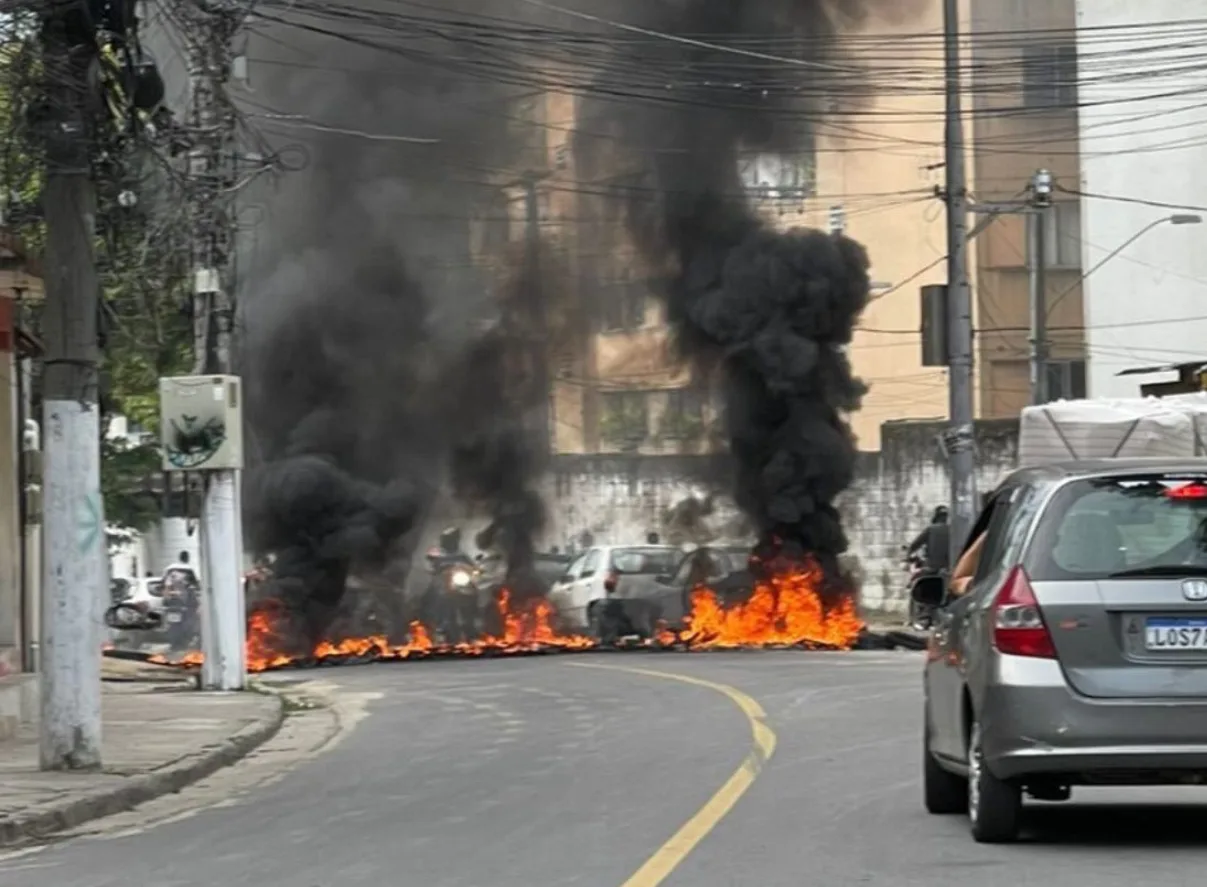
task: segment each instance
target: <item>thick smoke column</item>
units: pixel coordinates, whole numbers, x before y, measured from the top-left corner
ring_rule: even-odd
[[[738,163],[743,152],[793,154],[813,135],[804,120],[820,101],[829,82],[835,32],[858,19],[863,4],[814,0],[678,0],[666,3],[631,4],[626,21],[682,40],[646,37],[604,78],[614,83],[619,71],[659,69],[670,87],[622,108],[602,98],[581,123],[585,131],[616,125],[625,149],[644,162],[656,200],[638,190],[630,200],[629,215],[635,241],[652,267],[667,269],[672,279],[665,293],[668,315],[683,355],[706,370],[720,368],[725,392],[727,430],[736,472],[736,501],[757,526],[762,554],[817,557],[830,577],[838,575],[838,557],[848,545],[834,500],[852,483],[857,449],[844,415],[858,408],[866,387],[854,377],[845,351],[869,293],[868,260],[863,248],[847,238],[814,231],[777,232],[758,216],[744,196]],[[809,55],[781,61],[741,54],[742,48],[765,46],[774,35],[773,46],[788,47],[796,36]],[[583,136],[579,144],[588,152],[593,143]]]
[[[456,431],[451,444],[451,480],[455,494],[464,501],[486,509],[490,524],[474,540],[480,549],[500,552],[506,560],[508,585],[518,598],[545,593],[533,574],[534,540],[546,522],[544,504],[534,486],[544,466],[547,433],[541,409],[548,399],[547,372],[541,357],[547,348],[542,319],[545,309],[538,269],[530,256],[501,300],[499,320],[471,344],[450,370],[450,383],[443,393],[452,410],[448,426]]]
[[[528,467],[507,398],[482,395],[483,366],[493,362],[498,343],[478,340],[482,323],[498,312],[490,293],[491,272],[478,267],[471,244],[475,220],[505,216],[508,202],[489,172],[514,166],[513,121],[503,114],[517,88],[466,74],[462,67],[494,65],[506,50],[457,37],[457,18],[476,13],[473,0],[445,0],[436,10],[400,12],[396,4],[369,0],[330,5],[301,1],[257,9],[257,29],[248,46],[250,89],[237,98],[259,140],[251,148],[289,168],[244,204],[245,235],[240,239],[241,362],[248,385],[250,471],[245,498],[248,533],[257,551],[276,554],[274,589],[304,621],[300,648],[319,639],[335,615],[350,570],[382,567],[409,559],[432,503],[442,495],[452,450],[457,449],[455,468],[475,499],[504,512],[519,499]],[[450,391],[476,392],[456,407],[465,414],[449,416]]]

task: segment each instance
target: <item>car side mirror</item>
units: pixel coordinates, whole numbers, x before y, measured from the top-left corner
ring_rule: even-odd
[[[941,607],[947,598],[947,587],[945,578],[941,576],[927,576],[917,579],[913,584],[910,591],[911,599],[919,604],[930,607]]]

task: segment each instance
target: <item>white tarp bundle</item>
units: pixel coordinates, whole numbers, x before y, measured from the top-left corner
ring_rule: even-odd
[[[1067,461],[1104,458],[1177,458],[1207,456],[1207,392],[1161,398],[1063,401],[1025,408],[1020,418],[1019,451],[1020,466]]]

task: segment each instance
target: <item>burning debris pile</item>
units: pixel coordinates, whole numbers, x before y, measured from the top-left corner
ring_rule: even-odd
[[[503,45],[460,45],[455,66],[444,64],[453,13],[475,10],[470,0],[447,0],[440,36],[416,37],[402,56],[357,38],[355,65],[342,80],[333,73],[347,66],[342,33],[309,25],[289,31],[290,42],[306,41],[316,75],[288,67],[262,74],[256,94],[300,119],[324,122],[307,136],[312,165],[289,185],[247,276],[244,350],[254,422],[247,522],[260,549],[277,553],[277,588],[250,619],[248,660],[256,670],[307,661],[592,648],[593,640],[557,631],[557,613],[529,574],[535,538],[546,516],[533,484],[545,465],[530,429],[546,430],[549,329],[546,295],[571,289],[543,284],[529,247],[510,298],[494,299],[475,270],[466,223],[482,206],[482,186],[463,170],[515,168],[516,141],[507,116],[480,113],[516,97],[483,75],[508,51]],[[696,649],[770,645],[852,646],[861,631],[852,586],[838,564],[848,544],[834,501],[853,481],[856,447],[845,417],[860,406],[865,387],[853,374],[846,352],[869,293],[868,257],[861,246],[839,234],[775,230],[754,208],[738,171],[750,157],[797,155],[815,139],[812,123],[834,100],[838,78],[849,77],[832,39],[842,27],[858,23],[871,0],[620,0],[611,16],[632,26],[620,41],[611,23],[565,8],[528,39],[557,41],[570,21],[608,52],[573,80],[580,92],[573,147],[578,178],[602,182],[622,165],[645,176],[608,199],[622,200],[629,233],[650,276],[666,281],[660,293],[681,355],[700,379],[719,379],[735,500],[758,536],[746,595],[739,600],[698,587],[682,627],[657,631],[655,643]],[[492,519],[482,544],[507,556],[509,592],[496,596],[500,629],[472,643],[435,644],[431,625],[412,620],[402,637],[328,638],[350,571],[410,558],[442,480]],[[350,138],[384,120],[403,120],[425,139],[383,142]],[[787,57],[750,52],[771,34]],[[512,9],[517,22],[539,13],[525,2]],[[465,321],[497,316],[487,333]],[[425,272],[421,255],[443,262]]]

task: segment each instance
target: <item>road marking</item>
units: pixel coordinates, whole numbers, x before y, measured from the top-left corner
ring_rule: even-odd
[[[740,766],[706,803],[627,880],[621,887],[658,887],[729,812],[752,784],[774,753],[777,742],[776,734],[766,723],[766,713],[756,700],[734,687],[690,676],[656,670],[601,664],[572,662],[566,664],[573,667],[609,670],[658,678],[699,686],[724,695],[739,708],[748,720],[752,736],[752,748]]]

